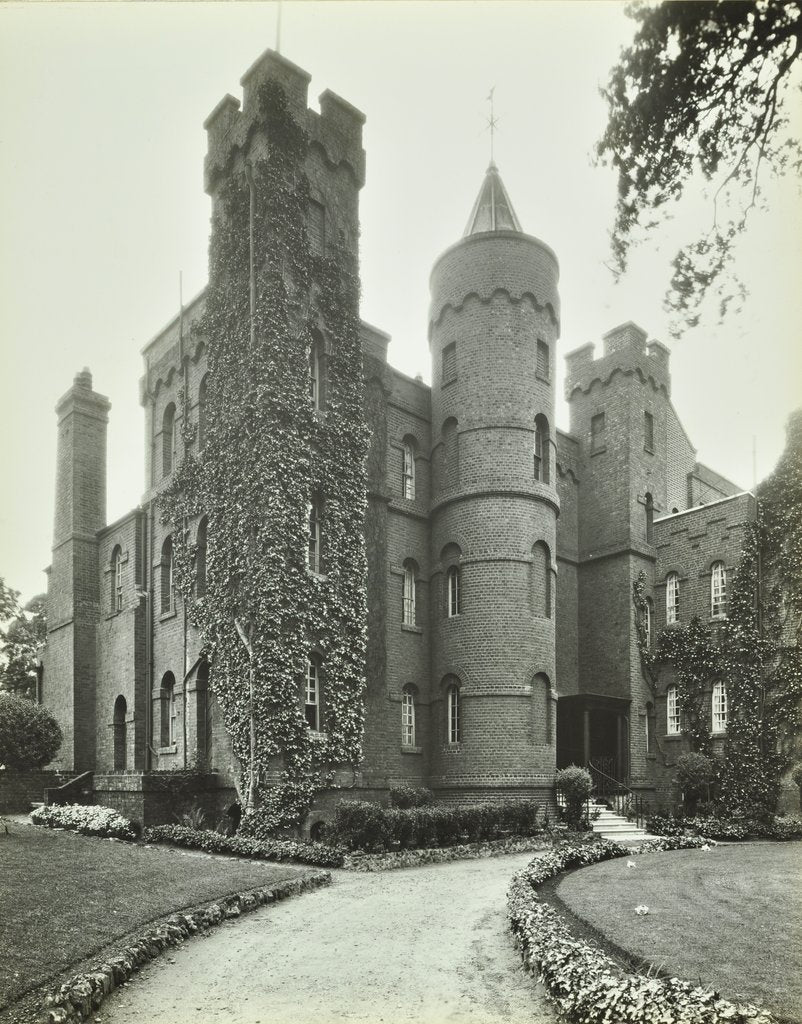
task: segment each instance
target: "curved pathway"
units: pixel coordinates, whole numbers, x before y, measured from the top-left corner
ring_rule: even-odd
[[[141,1024],[144,1020],[178,1024],[201,1021],[208,1024],[329,1024],[333,1021],[400,1024],[553,1024],[557,1016],[539,984],[524,972],[505,923],[505,893],[511,875],[532,860],[531,853],[484,860],[458,862],[373,874],[335,872],[332,886],[256,912],[190,941],[144,969],[135,982],[114,994],[98,1013],[105,1024]]]

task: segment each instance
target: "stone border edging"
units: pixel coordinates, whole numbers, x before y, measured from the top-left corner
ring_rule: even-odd
[[[777,1024],[776,1018],[768,1011],[748,1004],[735,1004],[718,996],[715,992],[674,977],[664,978],[628,973],[598,947],[577,938],[556,911],[538,897],[537,887],[569,868],[588,866],[605,860],[644,853],[702,847],[703,839],[656,840],[640,847],[624,847],[608,840],[594,847],[558,849],[513,875],[507,895],[507,914],[525,969],[538,977],[566,1019],[591,1024],[603,1024],[614,1009],[616,1020],[650,1024],[758,1024]]]
[[[439,847],[373,854],[367,853],[350,853],[346,855],[343,867],[347,871],[369,873],[461,860],[481,859],[526,852],[534,852],[551,849],[551,843],[539,836],[522,838],[496,840],[445,847]]]
[[[123,951],[101,961],[95,968],[75,976],[45,996],[45,1010],[38,1018],[41,1024],[70,1024],[84,1020],[99,1009],[107,996],[124,983],[143,966],[167,949],[180,943],[200,930],[215,927],[224,922],[286,898],[329,885],[332,879],[329,871],[307,872],[303,877],[283,880],[268,886],[233,894],[188,913],[173,913],[154,926],[125,943]]]

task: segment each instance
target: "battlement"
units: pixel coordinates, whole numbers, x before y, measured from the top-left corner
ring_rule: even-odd
[[[260,126],[259,92],[266,81],[273,81],[283,89],[291,116],[307,132],[311,144],[318,144],[323,150],[328,162],[334,166],[345,165],[350,168],[360,188],[364,182],[365,156],[362,146],[362,129],[365,119],[364,114],[330,90],[324,91],[319,98],[320,114],[307,107],[308,86],[312,76],[274,51],[266,50],[242,76],[243,102],[229,94],[225,95],[205,120],[204,127],[207,132],[207,153],[204,166],[204,186],[209,195],[213,193],[237,156],[249,151],[253,134]]]
[[[647,342],[647,332],[638,325],[630,321],[613,328],[602,336],[603,352],[602,357],[594,358],[594,343],[588,343],[565,355],[566,364],[565,395],[569,401],[576,388],[587,392],[595,380],[605,384],[615,371],[630,373],[638,372],[645,380],[651,380],[655,388],[662,389],[670,397],[669,349],[660,342],[654,340]]]

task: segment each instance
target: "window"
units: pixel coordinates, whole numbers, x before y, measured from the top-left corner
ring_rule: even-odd
[[[450,489],[459,487],[459,443],[458,422],[453,416],[444,422],[442,430],[444,463],[442,476],[444,489]]]
[[[321,573],[321,546],[322,538],[320,500],[314,497],[309,506],[308,527],[308,568],[315,573]]]
[[[195,697],[196,749],[200,758],[207,756],[211,747],[211,722],[209,712],[209,681],[210,667],[208,661],[203,660],[197,668]]]
[[[112,614],[121,611],[123,606],[123,566],[122,551],[120,547],[115,546],[112,556],[112,569],[111,608]]]
[[[126,721],[127,705],[125,698],[121,695],[115,699],[113,722],[113,766],[115,771],[121,771],[126,769],[127,749]]]
[[[206,437],[206,412],[207,390],[207,377],[205,374],[200,383],[198,394],[198,445],[199,449],[203,449]]]
[[[415,701],[414,690],[410,685],[403,689],[402,700],[402,745],[406,747],[414,747],[416,744],[416,732]]]
[[[537,344],[536,367],[536,375],[547,382],[550,378],[550,354],[548,344],[538,338]]]
[[[402,494],[403,498],[411,500],[415,498],[415,465],[414,450],[411,442],[405,441],[403,445],[402,456]]]
[[[414,562],[408,560],[404,564],[404,568],[402,588],[402,624],[415,627],[416,621],[416,585],[415,581],[416,567]]]
[[[552,613],[551,574],[551,557],[549,547],[542,541],[537,541],[532,549],[531,600],[533,615],[550,618]]]
[[[311,199],[308,204],[308,213],[307,224],[309,241],[312,252],[316,255],[323,255],[326,247],[326,233],[325,229],[326,215],[326,210],[324,205]]]
[[[666,581],[666,621],[667,625],[676,624],[679,620],[679,609],[680,587],[679,575],[674,572],[667,574]]]
[[[645,496],[645,520],[646,540],[648,544],[653,544],[653,538],[654,505],[652,494],[647,492]]]
[[[726,618],[727,610],[726,577],[726,570],[723,562],[719,561],[713,564],[711,568],[711,618]]]
[[[644,449],[649,452],[654,452],[654,419],[652,414],[647,411],[644,414]]]
[[[461,742],[460,697],[460,689],[457,681],[451,683],[447,686],[446,693],[447,725],[447,742],[450,744],[457,744]]]
[[[323,339],[319,332],[313,330],[308,356],[309,390],[310,399],[313,409],[320,410],[324,408],[325,402],[325,394],[323,370],[324,366],[324,344]]]
[[[447,617],[453,617],[459,615],[461,610],[461,602],[460,571],[458,566],[451,566],[448,570],[446,575],[447,585]]]
[[[653,752],[653,741],[652,730],[653,706],[651,702],[647,702],[645,709],[644,723],[645,725],[645,753],[649,754]]]
[[[162,426],[162,475],[167,476],[172,472],[176,459],[176,434],[175,423],[176,409],[174,404],[170,402],[164,411]]]
[[[677,686],[672,684],[668,687],[666,692],[667,718],[667,735],[678,735],[681,730],[681,719],[678,698],[678,693]]]
[[[605,418],[604,412],[592,416],[591,422],[591,453],[602,451],[605,449],[606,441]]]
[[[160,743],[161,747],[167,747],[175,744],[176,730],[175,679],[172,672],[166,672],[162,679],[160,689]]]
[[[712,729],[713,733],[721,733],[726,732],[727,724],[727,699],[726,684],[720,680],[714,683],[712,694]]]
[[[165,540],[162,547],[160,567],[161,599],[161,613],[166,614],[173,611],[173,554],[172,539],[169,535]]]
[[[320,660],[313,656],[307,659],[307,668],[305,692],[305,720],[312,731],[320,732]]]
[[[457,376],[456,349],[456,343],[454,342],[444,347],[442,354],[442,385],[448,384],[455,380]]]
[[[645,619],[644,623],[645,629],[645,636],[647,649],[651,648],[653,633],[653,626],[654,606],[651,598],[646,598],[645,605]]]
[[[550,453],[549,449],[550,435],[548,420],[540,413],[535,419],[534,460],[534,479],[549,484],[550,472]]]
[[[206,592],[207,537],[207,518],[203,517],[198,526],[196,545],[196,562],[195,593],[198,598],[205,596]]]

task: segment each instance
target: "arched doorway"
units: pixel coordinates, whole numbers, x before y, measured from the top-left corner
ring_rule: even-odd
[[[113,764],[115,772],[125,770],[127,766],[127,727],[126,723],[127,705],[125,698],[120,694],[115,701],[114,707],[113,730]]]

